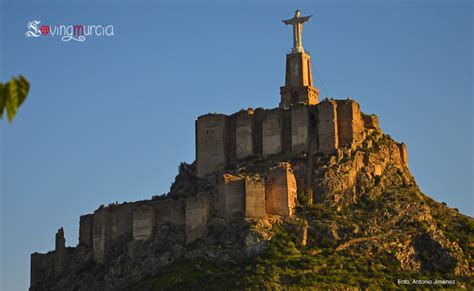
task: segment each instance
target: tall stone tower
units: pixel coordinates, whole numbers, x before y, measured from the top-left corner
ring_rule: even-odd
[[[310,55],[304,51],[302,44],[302,24],[307,21],[308,21],[311,16],[300,16],[300,11],[297,10],[294,17],[287,20],[283,20],[284,24],[293,26],[293,46],[291,51],[292,52],[286,55],[286,69],[285,86],[280,87],[281,101],[279,105],[281,109],[287,109],[293,104],[301,103],[306,104],[313,105],[318,103],[318,89],[313,86],[312,74],[311,70]]]

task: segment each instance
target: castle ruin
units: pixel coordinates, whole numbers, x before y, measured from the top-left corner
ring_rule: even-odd
[[[74,248],[65,246],[64,233],[62,228],[56,233],[56,250],[46,254],[32,253],[31,258],[31,290],[36,290],[44,281],[61,273],[68,261],[89,258],[100,265],[110,254],[116,240],[125,240],[131,244],[150,240],[157,229],[164,225],[183,232],[182,242],[189,245],[208,234],[207,223],[215,216],[227,221],[247,219],[259,219],[273,215],[288,217],[293,215],[298,193],[304,190],[310,171],[294,168],[288,163],[279,163],[268,169],[264,175],[244,175],[231,172],[241,160],[258,157],[265,158],[283,154],[311,157],[314,153],[324,155],[335,154],[338,149],[355,147],[363,141],[367,132],[380,130],[377,116],[363,114],[358,103],[351,99],[341,100],[325,99],[319,103],[319,90],[314,87],[309,53],[303,49],[301,36],[302,24],[309,20],[310,16],[303,16],[297,11],[294,17],[282,22],[293,27],[293,49],[286,56],[285,84],[280,89],[281,100],[278,108],[268,109],[261,108],[242,110],[230,115],[210,113],[198,117],[195,124],[196,140],[195,176],[202,181],[217,176],[217,186],[207,192],[201,192],[191,197],[164,198],[101,207],[93,213],[81,216],[79,222],[79,245]],[[407,165],[407,155],[405,145],[399,144],[396,155]],[[311,168],[310,159],[307,168]]]

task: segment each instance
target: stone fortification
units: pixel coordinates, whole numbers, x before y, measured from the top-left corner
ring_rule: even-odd
[[[246,248],[236,248],[246,256],[255,252],[253,233],[245,226],[250,221],[273,221],[277,219],[294,219],[299,198],[305,198],[308,204],[322,203],[339,208],[354,203],[365,193],[368,186],[375,187],[373,193],[381,192],[392,183],[384,177],[389,173],[399,173],[401,179],[396,183],[407,184],[412,183],[407,166],[406,148],[404,144],[394,142],[377,128],[367,126],[362,116],[364,132],[358,146],[348,144],[336,148],[334,152],[328,153],[317,150],[312,155],[302,156],[298,153],[289,152],[283,155],[274,155],[267,158],[249,158],[239,161],[234,169],[214,172],[201,179],[197,178],[194,166],[182,166],[169,195],[148,200],[99,207],[94,213],[81,216],[79,220],[79,244],[75,247],[66,247],[62,228],[56,233],[56,249],[46,254],[35,253],[31,255],[31,290],[37,290],[63,276],[70,275],[91,265],[97,273],[101,265],[124,264],[132,266],[142,261],[145,254],[158,261],[156,269],[183,256],[208,256],[191,250],[196,246],[206,246],[219,245],[225,247],[213,254],[228,252],[235,247],[234,243],[249,244]],[[332,113],[329,119],[338,118],[336,101],[320,102]],[[346,123],[346,127],[358,127],[352,123]],[[370,124],[374,123],[374,116],[369,116]],[[337,125],[331,132],[337,132]]]
[[[59,229],[56,235],[56,250],[47,254],[34,253],[31,257],[31,290],[57,275],[62,273],[68,260],[68,251],[71,260],[91,260],[98,264],[103,264],[114,251],[118,243],[125,242],[130,249],[139,242],[151,241],[164,226],[183,231],[184,235],[180,241],[184,244],[190,244],[204,237],[208,234],[209,221],[214,217],[219,217],[227,223],[249,219],[261,219],[269,215],[291,216],[296,202],[296,182],[290,164],[283,163],[259,175],[242,175],[222,174],[213,187],[197,194],[176,199],[159,199],[120,204],[112,204],[108,206],[102,206],[93,213],[81,216],[79,220],[79,242],[76,248],[66,248],[63,228]]]
[[[278,108],[272,109],[242,110],[229,116],[221,114],[207,114],[199,117],[196,122],[197,140],[196,152],[197,176],[202,177],[214,172],[232,168],[241,159],[259,155],[268,156],[286,153],[304,154],[309,152],[310,137],[316,137],[316,143],[315,148],[317,152],[329,154],[335,152],[338,148],[355,146],[363,140],[366,129],[379,129],[378,120],[375,115],[366,115],[361,112],[359,105],[355,100],[325,100],[315,105],[310,105],[302,103],[293,104],[287,109]]]

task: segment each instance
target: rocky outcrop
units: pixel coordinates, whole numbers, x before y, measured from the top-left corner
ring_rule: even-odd
[[[397,268],[397,272],[439,274],[451,274],[460,278],[469,277],[472,273],[472,248],[453,239],[450,221],[465,221],[467,230],[473,218],[463,218],[452,211],[444,214],[447,208],[423,195],[418,188],[408,169],[405,145],[396,142],[380,131],[376,117],[363,115],[365,131],[357,137],[357,142],[328,153],[321,152],[277,155],[265,158],[257,157],[242,159],[234,168],[197,178],[194,165],[181,164],[178,175],[168,194],[144,201],[101,207],[93,213],[81,217],[80,244],[74,248],[65,248],[62,230],[58,234],[56,251],[45,254],[32,254],[31,290],[125,290],[135,283],[155,275],[182,260],[204,260],[218,264],[245,265],[252,269],[255,260],[276,249],[271,242],[280,235],[279,228],[287,231],[291,256],[307,252],[313,256],[342,256],[389,257],[386,268]]]
[[[363,142],[362,146],[353,148],[346,148],[338,149],[337,154],[325,158],[320,158],[316,160],[316,169],[314,185],[314,201],[339,207],[347,206],[355,203],[364,197],[373,199],[379,195],[388,187],[395,187],[405,185],[415,184],[415,183],[408,170],[407,166],[402,159],[398,144],[385,135],[378,131],[373,131]]]
[[[433,272],[449,273],[454,271],[454,275],[470,275],[470,268],[462,250],[456,242],[449,241],[440,230],[434,230],[418,235],[414,240],[413,245],[415,249],[417,258],[421,263],[421,269],[426,271]]]

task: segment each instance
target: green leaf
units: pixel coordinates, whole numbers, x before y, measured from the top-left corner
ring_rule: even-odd
[[[24,101],[29,91],[30,86],[28,81],[21,74],[18,79],[13,77],[9,82],[4,85],[0,83],[0,118],[2,118],[4,110],[6,110],[8,119],[11,122],[16,114],[18,108]]]
[[[30,85],[29,83],[24,76],[20,75],[18,80],[17,83],[19,90],[19,95],[18,106],[20,106],[26,98],[27,95],[29,91]]]
[[[5,87],[6,86],[1,83],[0,84],[0,119],[2,118],[5,105],[6,96],[4,91]]]
[[[18,107],[19,95],[19,91],[16,80],[13,78],[7,83],[6,88],[6,101],[5,105],[7,113],[8,120],[11,122],[13,119],[17,111]]]

